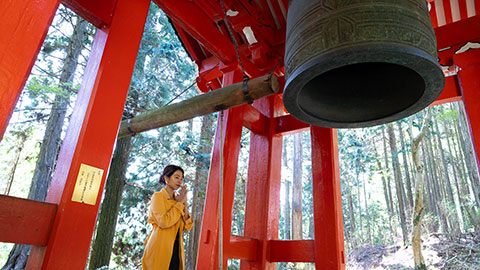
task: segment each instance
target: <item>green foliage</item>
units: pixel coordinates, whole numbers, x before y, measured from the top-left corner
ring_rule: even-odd
[[[74,95],[78,91],[79,85],[75,85],[72,83],[56,83],[47,79],[42,79],[35,77],[28,81],[27,85],[26,85],[25,89],[29,91],[30,98],[34,99],[39,97],[43,102],[48,103],[52,103],[52,97],[58,95],[66,98]]]

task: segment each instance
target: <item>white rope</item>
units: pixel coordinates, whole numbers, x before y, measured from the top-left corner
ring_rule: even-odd
[[[221,139],[220,146],[220,162],[219,185],[219,256],[219,270],[223,270],[223,177],[224,168],[223,159],[224,144],[223,123],[224,112],[225,111],[221,110],[219,115],[220,117],[220,141]]]

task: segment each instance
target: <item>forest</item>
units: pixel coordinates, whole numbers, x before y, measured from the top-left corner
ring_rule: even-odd
[[[338,139],[345,245],[348,269],[480,269],[480,181],[476,157],[463,104],[459,101],[430,107],[414,115],[396,122],[370,128],[338,130]],[[187,269],[195,269],[195,265],[214,134],[218,115],[211,114],[154,130],[117,139],[91,245],[87,269],[141,269],[142,245],[151,229],[146,220],[151,194],[162,189],[158,181],[163,168],[168,164],[178,164],[185,169],[185,181],[189,188],[188,198],[195,228],[184,235]],[[60,6],[0,145],[0,194],[41,201],[45,199],[61,144],[66,131],[95,34],[95,27],[64,7]],[[198,95],[199,91],[195,86],[197,71],[165,14],[152,2],[145,27],[123,114],[123,119]],[[311,179],[311,145],[309,131],[283,136],[280,230],[277,239],[313,239],[313,207]],[[233,211],[232,234],[243,235],[250,130],[243,128]],[[2,270],[25,268],[30,246],[0,242],[0,265]],[[314,265],[306,263],[277,263],[277,269],[315,269]],[[228,269],[239,269],[239,260],[229,260]]]

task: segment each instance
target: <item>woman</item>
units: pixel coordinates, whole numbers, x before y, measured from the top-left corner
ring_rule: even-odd
[[[152,231],[145,241],[145,249],[142,260],[143,270],[184,270],[184,264],[183,232],[191,229],[193,225],[192,220],[188,212],[187,197],[187,190],[186,185],[182,185],[184,175],[184,171],[181,167],[174,165],[167,165],[164,170],[159,181],[166,186],[159,192],[155,192],[152,198],[149,213],[148,222],[152,224]],[[178,195],[175,194],[175,190],[181,189]]]

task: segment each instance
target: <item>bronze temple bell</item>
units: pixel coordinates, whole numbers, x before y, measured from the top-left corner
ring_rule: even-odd
[[[285,108],[295,117],[309,124],[333,128],[351,128],[372,126],[404,118],[425,108],[439,96],[443,88],[445,79],[441,68],[437,61],[436,36],[431,24],[426,0],[291,0],[288,9],[285,63],[286,83],[283,99]]]

